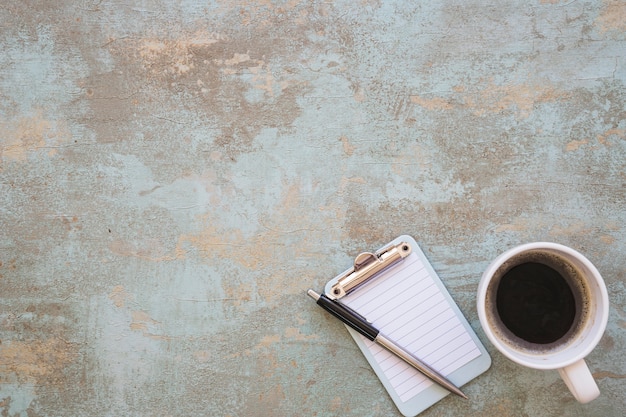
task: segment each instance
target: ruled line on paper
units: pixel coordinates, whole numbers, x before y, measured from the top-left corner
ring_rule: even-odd
[[[478,348],[436,283],[435,277],[431,276],[417,255],[413,253],[402,262],[385,271],[356,291],[344,297],[342,301],[368,319],[388,338],[394,341],[420,359],[445,376],[455,371],[480,355]],[[375,343],[363,338],[383,372],[400,398],[404,403],[434,384],[416,370],[388,351]]]

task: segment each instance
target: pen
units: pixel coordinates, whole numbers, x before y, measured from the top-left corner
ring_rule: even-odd
[[[377,343],[407,363],[427,377],[449,391],[458,395],[466,399],[468,398],[463,392],[445,377],[387,338],[375,327],[362,316],[353,310],[341,303],[330,299],[326,295],[317,293],[310,288],[307,294],[315,300],[317,304],[349,326],[370,340]]]

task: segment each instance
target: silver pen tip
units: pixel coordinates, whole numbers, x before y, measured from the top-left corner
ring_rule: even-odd
[[[313,290],[311,289],[310,288],[307,292],[308,295],[315,300],[319,300],[320,296],[320,295]]]

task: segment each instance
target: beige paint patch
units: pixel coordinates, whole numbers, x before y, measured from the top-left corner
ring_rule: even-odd
[[[151,326],[160,324],[161,323],[153,319],[144,311],[133,311],[131,314],[132,320],[130,324],[130,329],[137,331],[148,331],[148,327]]]
[[[301,7],[301,1],[297,0],[292,0],[277,3],[270,0],[250,0],[245,3],[245,7],[241,7],[241,4],[234,2],[225,2],[221,1],[221,6],[218,12],[227,14],[234,11],[239,15],[240,22],[243,26],[247,26],[253,23],[260,27],[266,27],[272,25],[275,16],[279,15],[282,16],[293,12],[297,7]],[[308,20],[302,18],[302,12],[294,21],[300,24],[308,23]]]
[[[472,96],[466,96],[466,104],[473,110],[476,115],[483,115],[487,113],[500,113],[504,111],[513,111],[517,113],[519,118],[526,118],[530,116],[536,104],[555,101],[559,99],[567,96],[566,93],[558,91],[552,87],[547,87],[540,85],[518,84],[497,85],[489,82],[485,88]]]
[[[78,357],[77,346],[62,339],[53,337],[43,340],[19,341],[3,340],[0,344],[0,384],[16,382],[20,383],[59,384],[63,381],[61,374],[66,367]],[[58,374],[58,379],[54,376]]]
[[[247,302],[251,301],[252,297],[253,287],[248,283],[241,283],[233,284],[230,283],[223,285],[225,295],[225,299],[231,301],[233,306],[238,307]]]
[[[327,236],[328,229],[320,230],[313,228],[306,216],[302,216],[302,212],[309,208],[307,200],[302,196],[300,184],[296,182],[285,184],[282,190],[282,198],[276,202],[274,210],[269,210],[270,216],[258,219],[260,230],[252,236],[246,236],[238,229],[222,229],[215,221],[211,212],[200,217],[199,221],[205,225],[201,232],[181,235],[178,241],[176,253],[184,256],[188,244],[197,249],[203,257],[210,259],[218,258],[231,260],[249,269],[257,270],[270,267],[276,271],[281,271],[288,255],[282,247],[277,251],[275,242],[282,242],[284,235],[305,234],[310,238],[302,241],[298,245],[291,248],[295,256],[306,257],[308,253],[314,250],[311,246],[318,244],[314,237],[321,235]]]
[[[223,230],[218,229],[211,221],[212,214],[208,213],[200,217],[200,222],[206,225],[199,233],[184,234],[179,237],[176,252],[183,255],[187,253],[186,244],[189,244],[198,250],[201,257],[206,258],[211,258],[215,257],[233,259],[248,267],[253,267],[258,262],[246,252],[248,244],[246,240],[239,230],[231,230],[227,233]]]
[[[519,223],[514,223],[499,225],[495,230],[496,233],[507,232],[519,232],[526,231],[528,227],[526,222],[517,222]]]
[[[358,88],[357,88],[354,94],[354,99],[355,101],[360,103],[366,101],[367,97],[367,96],[364,89],[360,87]]]
[[[362,185],[367,184],[367,180],[365,178],[358,176],[360,177],[348,177],[342,176],[340,182],[339,186],[338,188],[340,192],[345,192],[346,189],[351,185]],[[336,210],[336,214],[337,212],[338,214],[343,210]],[[322,210],[326,209],[327,208],[322,208]]]
[[[281,336],[279,335],[265,335],[267,336],[262,337],[261,341],[255,346],[255,349],[259,349],[268,348],[268,347],[281,341]]]
[[[212,356],[212,351],[203,350],[199,351],[193,352],[193,356],[195,360],[201,363],[205,363],[209,361]]]
[[[256,352],[262,351],[266,351],[274,345],[281,342],[282,338],[281,335],[276,334],[272,335],[266,335],[262,337],[260,341],[256,345],[251,348],[245,349],[241,351],[230,354],[226,357],[230,359],[237,358],[244,356],[248,357],[252,355]]]
[[[262,60],[252,59],[248,53],[234,53],[230,59],[220,59],[214,60],[214,63],[220,67],[221,74],[230,75],[234,75],[242,73],[242,69],[246,69],[249,73],[253,74],[253,82],[257,83],[259,79],[259,74],[263,73],[266,66],[266,62]]]
[[[612,137],[622,139],[626,138],[626,130],[622,129],[618,129],[616,128],[614,129],[610,129],[605,132],[597,137],[599,143],[606,146],[610,146],[611,142],[608,140]]]
[[[228,66],[232,66],[247,62],[251,60],[250,55],[246,53],[245,54],[235,53],[232,59],[230,59],[223,61],[224,64]]]
[[[325,243],[343,231],[338,227],[332,227],[333,221],[339,218],[330,211],[321,209],[314,223],[303,213],[311,209],[307,194],[303,194],[300,183],[297,179],[294,183],[287,182],[283,185],[281,198],[277,200],[273,208],[266,210],[266,214],[255,219],[258,226],[254,233],[245,234],[238,227],[224,227],[214,211],[198,217],[198,232],[181,235],[178,240],[175,256],[186,257],[191,253],[209,262],[228,262],[254,272],[256,279],[253,286],[248,279],[242,288],[240,279],[224,280],[222,285],[227,298],[241,301],[238,305],[245,305],[244,301],[259,298],[271,303],[288,294],[301,293],[307,289],[306,281],[294,278],[290,269],[285,267],[295,259],[302,260],[319,257]],[[277,286],[276,282],[283,283]]]
[[[148,38],[142,39],[136,47],[140,56],[143,60],[144,69],[149,70],[154,76],[163,77],[163,73],[183,75],[191,70],[194,66],[194,50],[201,48],[205,48],[218,42],[226,40],[226,37],[217,33],[211,33],[203,31],[199,31],[186,36],[182,36],[172,40],[168,39]],[[170,66],[164,69],[161,65],[164,57],[167,57]]]
[[[263,91],[272,98],[277,91],[283,92],[289,86],[289,82],[283,81],[276,83],[272,72],[265,61],[251,58],[250,54],[246,52],[242,53],[236,52],[230,58],[199,61],[195,52],[200,49],[204,49],[216,43],[228,41],[226,37],[214,33],[196,32],[194,35],[173,40],[165,39],[142,39],[136,47],[140,57],[143,61],[143,68],[156,78],[162,78],[168,76],[184,76],[194,69],[198,75],[214,77],[210,70],[214,68],[208,64],[216,64],[223,75],[236,75],[241,73],[243,68],[252,75],[251,83],[252,87]],[[208,81],[199,78],[196,83],[201,93],[206,94],[210,91],[205,85]]]
[[[355,146],[351,144],[349,139],[345,136],[342,135],[339,140],[342,142],[343,148],[344,153],[348,156],[352,156],[355,150]]]
[[[605,0],[601,11],[597,19],[596,23],[601,32],[608,32],[613,31],[622,33],[626,31],[626,1],[620,0]]]
[[[16,120],[5,122],[0,122],[0,129],[3,133],[4,143],[0,143],[0,159],[8,159],[18,161],[25,161],[29,155],[34,153],[39,150],[46,149],[49,156],[55,155],[59,146],[68,140],[69,136],[68,130],[64,123],[57,121],[49,120],[44,118],[41,111],[37,110],[32,116],[22,117]]]
[[[111,299],[116,307],[120,308],[125,306],[126,302],[133,299],[132,294],[129,294],[122,285],[117,285],[119,286],[115,286],[109,295],[109,299]]]
[[[411,144],[406,148],[406,152],[399,152],[399,155],[392,161],[392,169],[394,173],[404,178],[407,180],[414,177],[416,165],[421,170],[426,171],[432,167],[431,161],[425,148],[418,144]]]
[[[161,323],[153,319],[147,312],[140,310],[131,312],[131,321],[129,326],[132,331],[141,332],[144,337],[155,340],[164,341],[169,341],[173,339],[173,337],[167,335],[161,334],[160,327]]]
[[[562,227],[557,225],[553,226],[549,233],[550,236],[567,236],[578,235],[580,236],[585,235],[589,235],[592,233],[592,229],[591,229],[582,222],[578,222],[565,227]]]
[[[489,405],[476,410],[470,413],[469,412],[465,415],[468,417],[479,417],[490,416],[509,417],[513,417],[519,415],[515,404],[512,399],[505,396],[500,396],[497,398],[493,398]]]
[[[442,111],[451,110],[458,107],[471,110],[475,115],[480,116],[490,113],[500,113],[506,111],[513,111],[522,119],[530,116],[535,106],[539,103],[552,102],[568,96],[567,94],[550,87],[540,85],[520,84],[512,84],[500,85],[494,84],[492,80],[488,80],[482,89],[470,91],[463,86],[456,86],[452,89],[459,96],[454,102],[451,98],[441,97],[434,97],[426,98],[416,95],[409,96],[412,103],[432,111]]]
[[[566,151],[573,151],[577,150],[582,146],[588,144],[588,140],[571,140],[566,146]]]
[[[116,255],[127,257],[134,257],[150,261],[157,262],[172,261],[184,257],[184,254],[177,251],[170,253],[167,249],[163,247],[163,242],[157,239],[151,239],[144,242],[137,243],[133,243],[118,239],[113,241],[109,245],[109,250]]]
[[[300,81],[295,81],[288,79],[283,79],[288,76],[288,73],[281,73],[282,80],[276,80],[274,74],[274,73],[268,64],[261,60],[256,60],[257,65],[249,66],[246,68],[252,75],[251,83],[253,88],[263,91],[268,97],[273,97],[284,92],[287,89],[296,84],[307,84]]]
[[[289,327],[285,329],[285,336],[286,338],[298,341],[304,341],[315,340],[319,338],[319,336],[315,334],[306,335],[301,333],[300,329],[293,327]]]
[[[266,392],[259,394],[259,402],[258,406],[263,410],[269,413],[279,408],[280,404],[286,397],[281,385],[277,385]]]
[[[283,340],[302,342],[307,341],[315,340],[319,339],[319,336],[315,334],[308,335],[300,333],[300,329],[293,327],[289,327],[285,329],[284,335],[277,334],[267,335],[263,336],[260,340],[254,347],[229,355],[228,358],[235,358],[243,356],[250,356],[259,351],[265,351],[272,348],[272,346],[283,342]]]
[[[450,110],[454,107],[448,100],[440,97],[426,98],[420,96],[414,95],[410,95],[410,101],[414,104],[416,104],[429,110],[437,110],[441,111],[446,110]]]
[[[298,78],[289,68],[289,59],[280,52],[294,40],[281,38],[268,43],[266,39],[272,35],[255,19],[256,34],[251,40],[246,35],[233,33],[232,37],[203,31],[190,35],[182,33],[177,38],[163,37],[130,38],[108,45],[110,52],[125,72],[111,72],[109,83],[101,76],[91,78],[86,82],[96,85],[98,92],[89,102],[93,112],[106,120],[130,120],[130,115],[156,116],[161,120],[186,124],[182,121],[161,114],[161,109],[180,108],[176,96],[186,103],[186,108],[197,109],[210,126],[219,126],[218,135],[213,142],[214,148],[231,160],[251,150],[253,141],[260,131],[268,126],[276,127],[289,126],[300,113],[300,105],[296,102],[297,93],[309,87],[308,83]],[[97,133],[100,140],[127,140],[134,134],[126,129],[127,123],[104,123]],[[134,84],[154,87],[167,98],[154,109],[153,94],[145,94],[142,87],[136,88],[130,96],[138,102],[132,105],[127,99],[129,86]],[[284,58],[273,67],[268,64],[276,53]],[[303,34],[302,41],[308,42]]]
[[[604,235],[600,237],[600,240],[604,243],[608,245],[614,244],[616,241],[615,237],[614,237],[610,235]]]
[[[331,411],[336,412],[340,411],[342,407],[342,401],[341,397],[337,396],[335,396],[331,401],[329,405]]]
[[[619,374],[609,371],[597,371],[599,372],[595,372],[591,375],[593,375],[594,379],[604,379],[604,378],[621,379],[626,378],[626,374]]]
[[[253,75],[252,80],[253,87],[260,90],[265,92],[268,97],[273,97],[275,93],[275,80],[273,75],[269,67],[263,66],[256,66],[248,68]],[[280,87],[281,92],[289,84],[285,81],[285,85]]]

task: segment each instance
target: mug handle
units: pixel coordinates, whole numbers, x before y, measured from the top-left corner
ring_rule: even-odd
[[[593,400],[599,396],[600,392],[598,387],[591,373],[583,358],[572,364],[563,368],[558,369],[560,375],[571,392],[579,402],[584,404]]]

